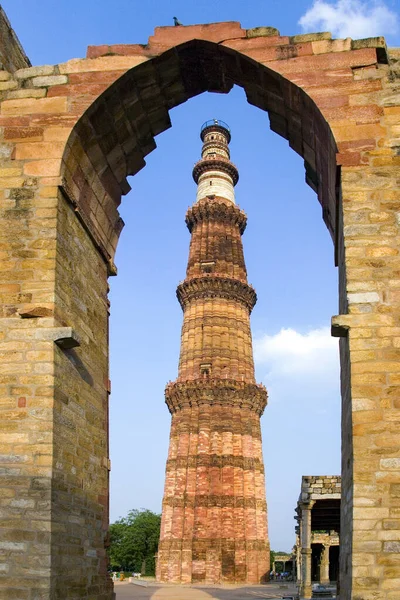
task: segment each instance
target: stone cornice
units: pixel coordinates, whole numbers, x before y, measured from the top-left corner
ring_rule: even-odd
[[[258,499],[254,497],[246,497],[230,495],[197,495],[193,496],[188,494],[184,496],[168,496],[163,498],[163,506],[184,507],[194,508],[197,507],[215,507],[224,508],[228,507],[233,508],[251,508],[266,512],[267,508],[266,501]]]
[[[207,550],[211,548],[212,549],[218,550],[222,547],[227,547],[244,550],[262,550],[270,547],[267,539],[245,539],[235,538],[237,539],[219,537],[207,538],[186,537],[188,538],[168,539],[160,540],[158,548],[161,550],[176,550],[187,549],[191,551],[195,548]]]
[[[187,210],[185,221],[190,232],[192,232],[193,226],[198,222],[211,220],[221,222],[227,224],[233,224],[238,226],[241,234],[245,231],[247,221],[247,217],[244,211],[234,204],[217,198],[210,198],[201,199]]]
[[[239,456],[228,454],[224,455],[210,454],[194,454],[196,455],[179,456],[175,458],[167,460],[166,471],[173,471],[177,469],[184,468],[211,467],[216,467],[223,468],[227,466],[232,466],[246,470],[252,470],[264,473],[264,466],[259,458]]]
[[[257,300],[256,292],[253,287],[248,284],[235,279],[205,274],[201,277],[186,280],[178,285],[177,290],[177,296],[183,310],[191,300],[201,298],[211,298],[218,297],[235,300],[245,305],[247,309],[251,312]]]
[[[204,405],[220,405],[226,407],[237,407],[250,410],[261,416],[267,404],[267,393],[266,389],[263,385],[248,383],[230,379],[214,379],[203,379],[181,382],[172,382],[167,385],[165,391],[165,400],[171,414],[188,407]]]
[[[227,173],[231,177],[233,181],[233,185],[236,185],[239,179],[239,175],[237,167],[228,159],[219,155],[213,158],[209,157],[200,159],[195,165],[192,172],[193,178],[197,185],[200,176],[204,173],[208,171],[218,170]]]
[[[248,435],[257,440],[261,440],[261,433],[259,429],[252,427],[252,423],[243,423],[243,421],[239,423],[231,422],[232,423],[217,422],[210,422],[210,433],[226,433],[226,432],[239,435]],[[185,422],[181,421],[179,427],[179,433],[171,433],[170,438],[178,440],[182,432],[195,435],[199,433],[200,429],[199,425],[191,423],[190,418]],[[258,414],[254,413],[255,417],[258,418]]]

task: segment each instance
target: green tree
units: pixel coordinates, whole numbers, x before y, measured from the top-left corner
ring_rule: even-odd
[[[153,513],[152,511],[145,509],[134,509],[129,512],[127,516],[110,525],[110,538],[109,555],[111,567],[138,572],[148,575],[154,575],[155,571],[155,563],[154,556],[157,551],[160,533],[160,529],[161,515]]]

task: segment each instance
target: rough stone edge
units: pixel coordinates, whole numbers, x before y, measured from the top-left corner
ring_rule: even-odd
[[[246,30],[246,38],[263,37],[281,36],[279,30],[273,27],[269,26],[261,26],[259,27],[252,28]]]
[[[311,42],[313,41],[332,40],[332,34],[329,32],[315,32],[311,33],[297,34],[290,37],[290,43],[293,44]]]
[[[383,64],[389,64],[389,55],[388,50],[385,39],[382,35],[378,37],[372,37],[354,40],[351,41],[351,50],[355,50],[367,48],[376,48],[378,63]]]
[[[0,57],[4,62],[4,66],[8,71],[13,72],[21,68],[32,67],[31,63],[24,50],[22,45],[13,29],[9,20],[2,6],[0,4],[0,29],[5,28],[8,35],[7,36],[1,36],[0,49]],[[16,65],[10,62],[8,49],[7,47],[9,43],[11,43],[15,52],[17,60],[21,63]]]

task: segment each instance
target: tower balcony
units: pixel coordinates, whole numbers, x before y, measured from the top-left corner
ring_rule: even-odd
[[[201,127],[200,136],[203,142],[205,137],[210,131],[216,131],[222,133],[226,137],[228,145],[231,140],[231,134],[229,126],[223,121],[219,119],[212,119],[205,122]]]
[[[227,224],[231,223],[237,225],[241,234],[243,234],[245,230],[247,222],[247,217],[244,211],[235,205],[223,198],[210,196],[201,199],[188,209],[185,219],[186,225],[191,233],[195,224],[199,222],[208,220],[219,221]]]
[[[217,154],[215,157],[208,157],[200,159],[195,165],[193,169],[192,175],[195,182],[197,185],[201,175],[210,171],[220,171],[227,174],[231,177],[234,186],[236,185],[239,179],[239,173],[237,167],[227,158]]]
[[[201,277],[197,277],[186,280],[179,284],[177,290],[177,297],[183,310],[192,300],[218,297],[236,301],[244,304],[250,314],[255,305],[257,300],[257,296],[253,287],[247,283],[231,278],[215,275],[205,274]]]
[[[240,381],[233,379],[211,378],[203,378],[196,380],[169,382],[165,389],[165,401],[171,414],[186,407],[198,406],[206,404],[213,405],[220,405],[224,407],[237,407],[250,410],[261,416],[267,404],[268,395],[265,386],[259,384]]]

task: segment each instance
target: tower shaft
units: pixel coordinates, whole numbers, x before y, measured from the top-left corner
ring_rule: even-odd
[[[265,387],[255,383],[250,321],[250,313],[256,302],[255,290],[248,284],[241,237],[246,227],[246,215],[235,205],[234,186],[238,179],[237,169],[230,161],[229,149],[230,133],[226,125],[218,121],[205,124],[202,130],[203,147],[201,160],[194,166],[193,175],[198,186],[197,201],[187,212],[186,221],[191,237],[188,265],[185,280],[178,286],[177,295],[183,310],[183,320],[178,378],[166,387],[166,402],[172,416],[169,453],[167,463],[157,573],[158,581],[181,583],[258,583],[266,578],[269,571],[269,551],[264,472],[261,442],[260,417],[268,400]]]

